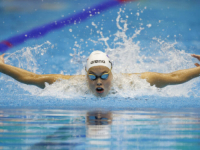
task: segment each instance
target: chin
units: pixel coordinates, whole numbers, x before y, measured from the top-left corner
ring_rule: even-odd
[[[108,94],[108,92],[98,93],[95,91],[92,93],[97,97],[106,97]]]

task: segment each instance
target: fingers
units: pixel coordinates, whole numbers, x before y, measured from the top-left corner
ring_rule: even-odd
[[[1,55],[0,56],[3,57],[4,57],[5,53]]]
[[[198,67],[200,66],[198,63],[195,63],[195,66]]]
[[[200,55],[192,54],[191,56],[198,59],[200,62]],[[197,67],[199,67],[200,65],[197,63],[193,64]]]
[[[192,54],[191,56],[198,59],[200,62],[200,55]],[[198,67],[200,66],[198,63],[195,63],[195,66]]]
[[[191,56],[198,59],[200,62],[200,55],[192,54]]]
[[[0,56],[0,63],[5,63],[4,60],[4,58],[3,58],[5,54],[5,53],[1,55]]]
[[[191,54],[191,56],[196,58],[199,57],[195,54]]]

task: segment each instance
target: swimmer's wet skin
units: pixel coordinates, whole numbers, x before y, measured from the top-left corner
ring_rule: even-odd
[[[108,94],[112,84],[112,81],[113,77],[112,73],[109,68],[108,68],[104,66],[94,66],[90,68],[87,73],[87,79],[90,91],[95,95],[98,96],[106,96]],[[97,78],[96,80],[92,80],[90,79],[88,74],[90,73],[91,74],[95,74],[97,76],[102,76],[104,74],[109,73],[107,79],[105,79]]]
[[[110,89],[111,89],[113,77],[112,70],[112,64],[106,54],[100,51],[93,51],[87,60],[87,64],[85,69],[87,74],[86,73],[88,86],[90,90],[95,96],[99,97],[103,97],[107,95],[108,95]],[[33,85],[35,85],[41,88],[45,88],[45,82],[51,84],[60,79],[65,79],[67,80],[73,77],[73,76],[68,75],[52,74],[41,75],[30,72],[23,69],[12,66],[4,63],[4,57],[5,53],[0,56],[0,72],[10,76],[18,81],[22,83]],[[155,85],[156,87],[160,88],[164,87],[168,85],[174,85],[183,83],[188,81],[200,75],[200,68],[198,63],[196,63],[194,68],[186,69],[177,71],[170,73],[165,73],[147,72],[136,74],[142,79],[146,79],[146,81],[150,83],[151,86]],[[197,58],[200,62],[200,55],[196,55],[194,54],[190,56]],[[81,75],[77,77],[83,77],[83,75]],[[132,74],[128,74],[126,75],[130,75]]]

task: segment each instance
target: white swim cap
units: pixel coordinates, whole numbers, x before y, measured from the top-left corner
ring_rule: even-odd
[[[86,70],[88,71],[91,67],[96,66],[104,66],[109,68],[110,70],[112,67],[112,62],[111,64],[110,60],[106,54],[100,51],[95,51],[91,53],[87,60]]]

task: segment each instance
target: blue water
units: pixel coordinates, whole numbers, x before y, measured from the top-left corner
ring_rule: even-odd
[[[187,109],[175,111],[156,109],[141,109],[117,111],[112,111],[112,124],[106,124],[106,120],[103,125],[96,125],[91,126],[86,116],[90,113],[84,110],[80,110],[52,109],[4,109],[4,116],[1,117],[2,122],[1,127],[1,132],[0,143],[2,149],[81,149],[154,149],[199,149],[199,114],[197,109]],[[100,130],[100,126],[106,127],[106,130]],[[96,132],[89,132],[96,127]]]
[[[98,99],[90,94],[86,94],[75,90],[84,88],[84,86],[77,87],[67,82],[53,84],[42,90],[32,86],[26,86],[0,73],[0,149],[105,149],[199,149],[199,128],[200,104],[199,99],[200,79],[198,78],[177,86],[169,86],[163,89],[150,88],[145,84],[138,82],[142,87],[137,87],[133,90],[128,83],[128,80],[118,80],[124,83],[124,89],[116,94],[112,94],[105,98]],[[84,74],[84,60],[94,50],[106,51],[114,62],[113,73],[134,73],[148,71],[154,71],[163,73],[183,69],[192,68],[197,61],[189,55],[193,53],[199,54],[200,44],[200,37],[199,0],[193,0],[159,0],[147,1],[139,0],[114,7],[79,23],[55,30],[41,38],[29,40],[22,44],[12,48],[6,53],[6,63],[41,74]],[[88,7],[105,2],[101,0],[91,1],[79,1],[50,0],[24,1],[18,0],[14,1],[0,1],[0,27],[1,31],[0,41],[25,32],[33,28],[77,13]],[[90,138],[87,133],[92,127],[88,126],[87,113],[96,110],[100,113],[111,112],[113,121],[105,127],[103,139],[96,133],[96,138]],[[65,91],[67,83],[70,87],[69,91]],[[137,31],[141,31],[134,38],[133,34]],[[100,126],[94,126],[95,130],[99,131]],[[128,29],[124,32],[126,24]],[[108,37],[107,43],[103,41]],[[120,32],[121,36],[116,34]]]

